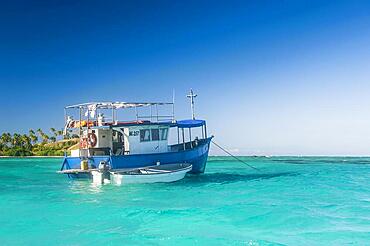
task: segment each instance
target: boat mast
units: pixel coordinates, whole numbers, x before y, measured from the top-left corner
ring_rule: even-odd
[[[194,98],[197,97],[197,94],[194,94],[192,89],[190,89],[190,94],[186,96],[189,98],[190,98],[191,105],[192,119],[195,120],[194,105]]]
[[[174,124],[175,120],[175,89],[173,89],[172,102],[172,121]]]

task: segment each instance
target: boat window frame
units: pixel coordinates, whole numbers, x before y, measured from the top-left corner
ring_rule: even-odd
[[[151,140],[151,130],[149,129],[140,129],[139,132],[140,142],[150,142]],[[143,139],[142,135],[143,137],[142,132],[147,132],[145,131],[149,132],[149,134],[146,140],[145,138],[145,134],[144,133],[144,137]]]
[[[124,134],[121,132],[117,130],[113,129],[112,130],[112,143],[124,143]],[[117,136],[114,136],[115,135]],[[115,141],[116,140],[118,141]],[[122,141],[119,141],[120,140]]]
[[[160,137],[159,128],[153,128],[149,130],[151,131],[150,133],[151,137],[150,135],[151,138],[151,141],[159,141],[160,139]],[[157,139],[154,139],[153,136],[153,131],[157,131]]]
[[[168,138],[168,136],[169,128],[161,128],[159,129],[160,135],[159,133],[160,137],[160,140],[167,140]]]

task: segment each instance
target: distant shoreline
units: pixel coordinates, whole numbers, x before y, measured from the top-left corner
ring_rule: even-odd
[[[267,158],[273,158],[292,157],[298,158],[313,157],[321,158],[328,157],[347,158],[370,158],[370,155],[344,155],[346,156],[340,155],[279,155],[273,156],[275,155],[268,156],[260,155],[262,156],[252,155],[239,155],[236,157],[243,157],[262,158],[260,157]],[[0,159],[13,158],[62,158],[65,156],[0,156]],[[228,157],[230,156],[224,155],[209,155],[209,157]]]
[[[65,156],[0,156],[0,159],[11,158],[61,158]]]

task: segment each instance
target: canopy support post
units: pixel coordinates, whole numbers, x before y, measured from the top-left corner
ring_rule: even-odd
[[[177,126],[177,134],[178,144],[180,144],[180,139],[179,132],[179,128]]]
[[[191,129],[189,126],[189,134],[190,146],[192,149],[192,142],[191,133]]]
[[[136,122],[138,122],[138,113],[137,106],[135,106]]]
[[[157,122],[159,122],[159,117],[158,110],[158,106],[156,103],[155,108],[156,106],[156,114]]]
[[[186,149],[185,142],[184,132],[184,128],[182,128],[182,132],[183,144],[183,149],[185,150]]]
[[[207,138],[207,134],[206,123],[204,121],[204,128],[205,134],[205,138]]]

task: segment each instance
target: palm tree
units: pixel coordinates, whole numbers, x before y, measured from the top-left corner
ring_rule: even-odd
[[[49,136],[47,135],[39,128],[37,131],[40,136],[42,139],[42,143],[47,143],[49,139]]]
[[[5,133],[5,132],[1,135],[0,139],[0,143],[2,152],[1,155],[7,155],[6,151],[9,150],[9,149],[12,145],[12,137],[10,133]]]
[[[29,137],[29,136],[25,134],[21,136],[22,144],[22,145],[26,150],[31,151],[32,147],[31,141],[32,143],[31,137]]]
[[[38,138],[35,134],[35,133],[31,128],[29,131],[29,136],[33,144],[36,144],[38,140]]]
[[[58,135],[58,131],[54,128],[50,128],[51,133],[52,132],[54,136],[50,137],[50,139],[52,142],[56,142]]]
[[[12,138],[10,133],[3,133],[0,138],[0,140],[3,144],[8,146],[12,141]]]
[[[55,128],[50,128],[50,130],[54,135],[56,138],[58,136],[57,131]]]
[[[48,142],[50,138],[47,134],[43,134],[42,137],[44,143],[47,143]]]
[[[22,146],[22,142],[21,135],[17,133],[14,133],[13,136],[12,142],[13,146],[18,147]]]
[[[6,141],[6,137],[5,133],[3,133],[0,138],[0,150],[3,150],[5,147],[7,143]]]

